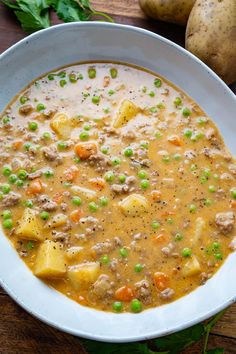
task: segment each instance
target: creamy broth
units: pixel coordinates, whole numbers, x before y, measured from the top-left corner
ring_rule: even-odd
[[[232,250],[236,249],[235,226],[236,188],[236,165],[215,125],[196,103],[180,90],[159,76],[136,67],[115,63],[86,63],[67,67],[48,74],[34,82],[16,97],[2,114],[0,126],[0,163],[1,167],[0,184],[0,206],[3,231],[9,238],[18,253],[36,276],[64,294],[83,305],[107,311],[122,312],[126,311],[137,312],[178,299],[206,282],[219,268]]]

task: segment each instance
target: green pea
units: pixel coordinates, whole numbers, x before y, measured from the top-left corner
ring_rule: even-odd
[[[212,201],[209,199],[205,199],[204,201],[204,205],[207,206],[211,206],[212,205]]]
[[[40,214],[41,219],[44,220],[48,220],[50,215],[47,211],[42,211]]]
[[[53,170],[49,169],[44,172],[44,176],[47,178],[49,178],[53,176],[54,176],[54,174]]]
[[[190,213],[195,213],[197,209],[196,205],[192,204],[189,206],[189,209]]]
[[[12,184],[14,184],[16,182],[17,178],[17,176],[15,174],[11,174],[8,179],[8,182]]]
[[[139,263],[135,265],[134,269],[136,273],[140,273],[143,269],[143,265]]]
[[[112,165],[115,166],[119,165],[121,162],[120,158],[116,157],[114,157],[110,160],[112,161]]]
[[[109,148],[105,146],[103,146],[102,148],[101,146],[101,151],[103,154],[107,154],[109,150]]]
[[[4,210],[2,214],[2,216],[4,220],[9,219],[12,217],[12,214],[10,210]]]
[[[114,301],[112,306],[114,311],[117,312],[121,312],[123,308],[123,303],[120,301]]]
[[[8,194],[9,193],[11,189],[9,184],[3,184],[1,187],[1,189],[3,193],[4,194]]]
[[[182,251],[182,256],[185,257],[190,257],[192,254],[192,250],[189,248],[184,248]]]
[[[44,132],[43,134],[43,138],[48,140],[51,139],[51,134],[48,132]]]
[[[77,82],[77,78],[75,74],[74,73],[70,73],[72,74],[69,74],[69,81],[72,83],[76,83]]]
[[[212,185],[210,185],[208,189],[210,190],[208,191],[212,193],[216,192],[216,187]]]
[[[28,142],[27,141],[24,145],[24,149],[28,151],[32,146],[32,144]]]
[[[213,177],[215,180],[218,180],[219,178],[218,174],[214,174]]]
[[[200,117],[198,118],[197,119],[197,123],[201,125],[205,125],[203,124],[207,123],[207,118],[205,117]]]
[[[32,121],[33,122],[29,122],[28,125],[29,130],[33,131],[37,130],[38,126],[38,124],[37,123]]]
[[[10,176],[12,172],[12,169],[10,165],[5,165],[2,170],[3,175],[6,176]]]
[[[68,145],[64,142],[60,141],[60,143],[59,141],[57,145],[60,150],[62,150],[66,148],[67,146]]]
[[[114,94],[116,92],[113,90],[111,88],[108,92],[108,93],[110,96]]]
[[[142,305],[141,301],[140,301],[137,299],[133,299],[131,302],[131,311],[135,313],[138,313],[142,311]]]
[[[2,224],[4,229],[12,229],[13,225],[13,223],[12,219],[7,219],[2,221],[4,222]]]
[[[180,233],[176,233],[175,236],[175,241],[181,241],[183,239],[183,235]]]
[[[97,104],[99,104],[100,100],[100,97],[98,96],[93,96],[92,99],[92,103]]]
[[[89,138],[89,134],[85,131],[84,131],[80,133],[79,138],[84,141],[88,140]]]
[[[154,221],[151,223],[151,227],[156,230],[157,228],[158,230],[160,226],[161,226],[159,222],[158,221]]]
[[[121,248],[119,251],[120,255],[124,258],[127,258],[128,254],[128,250],[125,248]]]
[[[23,170],[21,170],[17,173],[19,174],[17,175],[20,180],[26,180],[28,175],[27,171]]]
[[[91,212],[95,212],[99,209],[98,205],[94,202],[90,202],[88,206],[89,206],[89,209]]]
[[[170,162],[170,156],[163,156],[162,161],[168,163]]]
[[[109,201],[107,197],[103,196],[101,197],[100,197],[99,201],[101,206],[103,206],[103,207],[108,205],[108,201]]]
[[[163,134],[159,131],[156,131],[154,135],[157,139],[160,139],[161,138]]]
[[[131,147],[127,147],[126,149],[125,147],[124,154],[126,157],[131,157],[133,154],[133,149]]]
[[[211,173],[209,168],[204,168],[203,173],[206,177],[210,177]]]
[[[36,106],[36,110],[39,112],[43,110],[45,110],[45,108],[46,108],[44,104],[40,103]]]
[[[22,187],[24,184],[23,180],[19,179],[16,181],[17,188],[18,187]]]
[[[96,69],[94,68],[88,68],[88,75],[90,79],[94,79],[96,76]]]
[[[146,171],[144,170],[140,170],[138,173],[138,177],[141,179],[143,179],[147,178],[148,175]]]
[[[162,86],[162,82],[159,78],[155,78],[154,83],[155,87],[160,88]]]
[[[0,202],[3,198],[3,192],[0,191]]]
[[[118,177],[118,179],[120,183],[124,183],[126,180],[126,176],[124,174],[120,174]]]
[[[219,249],[220,248],[220,244],[217,242],[213,242],[212,244],[212,248],[215,250]]]
[[[107,171],[104,176],[104,179],[108,182],[113,182],[115,177],[115,176],[113,172],[114,171]]]
[[[222,260],[223,258],[223,254],[220,252],[215,254],[215,259],[218,260]]]
[[[64,79],[62,79],[62,81],[61,79],[59,83],[62,88],[67,84],[67,81]]]
[[[34,247],[34,242],[30,241],[28,243],[27,241],[26,247],[28,250],[32,250]]]
[[[191,138],[193,134],[192,130],[191,130],[187,128],[185,130],[184,128],[184,133],[185,137]]]
[[[146,141],[141,141],[140,146],[146,149],[150,148],[149,147],[149,143]]]
[[[172,218],[168,218],[167,221],[168,224],[171,225],[175,222],[174,221]]]
[[[72,199],[72,203],[75,205],[80,206],[82,203],[82,201],[80,197],[78,196],[74,196]]]
[[[11,118],[7,116],[6,116],[2,118],[2,123],[5,125],[10,123],[11,122]]]
[[[231,195],[233,199],[236,199],[236,188],[231,190]]]
[[[146,189],[149,188],[150,184],[150,182],[146,179],[142,179],[140,183],[140,185],[142,189]]]
[[[64,71],[62,71],[57,74],[60,78],[65,78],[66,76],[66,72]]]
[[[142,92],[145,93],[147,92],[147,87],[145,86],[142,87]]]
[[[88,124],[85,124],[83,127],[83,128],[85,131],[89,131],[91,128],[92,127]]]
[[[110,71],[111,78],[113,79],[117,78],[118,72],[116,68],[111,68]]]
[[[154,114],[158,112],[158,111],[157,107],[153,106],[155,107],[152,107],[149,109],[151,113],[155,113]]]
[[[66,189],[67,188],[71,187],[72,183],[71,185],[71,182],[64,182],[63,185]]]
[[[100,262],[103,264],[109,264],[110,262],[109,256],[108,255],[104,255],[100,257]]]
[[[47,76],[49,78],[47,79],[51,81],[54,80],[54,74],[50,74]]]
[[[165,109],[165,105],[161,102],[157,104],[157,107],[160,109]]]
[[[111,110],[107,107],[103,109],[103,112],[106,114],[108,114],[110,111]]]
[[[155,92],[154,91],[150,91],[149,95],[150,97],[154,97],[155,96]]]
[[[191,170],[192,171],[198,170],[197,169],[197,165],[196,164],[192,164],[190,168]]]
[[[191,138],[192,141],[197,141],[203,137],[204,137],[204,133],[200,132],[197,132],[193,134]]]
[[[209,179],[205,176],[201,176],[200,178],[200,182],[201,184],[205,184],[208,180]]]
[[[78,77],[79,80],[83,80],[83,78],[84,78],[82,74],[79,74]]]
[[[81,161],[79,157],[75,157],[73,158],[74,162],[78,163],[82,162]]]
[[[31,200],[26,200],[28,201],[24,201],[26,202],[24,203],[26,207],[31,208],[33,207],[33,201]]]
[[[182,105],[182,101],[180,97],[176,97],[174,101],[174,105],[177,107],[181,106]]]
[[[182,158],[181,154],[176,153],[176,154],[173,155],[173,158],[177,161],[178,161]]]
[[[189,117],[191,114],[191,110],[189,108],[185,107],[182,111],[182,115],[185,117]]]
[[[29,99],[25,96],[21,96],[20,98],[20,102],[21,104],[25,104],[28,100]]]

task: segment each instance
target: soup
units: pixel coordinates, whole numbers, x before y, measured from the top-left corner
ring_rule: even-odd
[[[1,146],[0,203],[2,227],[18,253],[35,275],[62,293],[83,305],[106,311],[122,312],[129,311],[134,313],[178,299],[206,282],[219,268],[232,250],[236,249],[235,224],[236,192],[236,165],[216,127],[197,104],[179,89],[157,75],[139,68],[117,63],[85,63],[71,66],[52,72],[32,83],[13,100],[2,114],[0,129]]]

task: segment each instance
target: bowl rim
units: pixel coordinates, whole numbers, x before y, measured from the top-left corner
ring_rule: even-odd
[[[0,284],[5,291],[13,298],[15,302],[34,317],[51,326],[67,333],[89,339],[107,342],[114,342],[118,343],[131,342],[150,339],[167,335],[184,329],[194,325],[214,315],[236,301],[236,294],[230,297],[216,307],[200,316],[190,321],[186,321],[181,324],[174,327],[173,326],[168,330],[165,328],[157,334],[154,328],[151,333],[136,336],[128,335],[127,338],[115,338],[115,341],[109,336],[105,335],[94,335],[91,333],[86,332],[63,325],[63,326],[41,314],[36,310],[32,309],[17,296],[17,295],[0,276]],[[173,48],[181,52],[199,65],[213,77],[216,83],[220,84],[226,93],[236,102],[236,96],[219,76],[204,63],[202,61],[179,45],[157,34],[145,29],[128,25],[127,25],[94,21],[92,22],[76,22],[56,25],[36,32],[22,39],[0,54],[0,61],[23,44],[35,40],[43,34],[50,32],[54,32],[62,28],[93,27],[91,28],[102,27],[106,29],[113,28],[120,30],[130,31],[156,39]],[[154,310],[152,308],[146,311]],[[118,316],[123,316],[123,314]]]

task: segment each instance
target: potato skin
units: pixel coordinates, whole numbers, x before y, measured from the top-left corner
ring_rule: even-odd
[[[186,38],[185,45],[186,49],[193,53],[203,61],[210,67],[228,84],[233,83],[236,79],[236,0],[197,0],[193,8],[188,21],[186,33]]]
[[[145,13],[152,18],[167,22],[175,23],[181,25],[186,25],[189,15],[194,4],[196,0],[139,0],[140,6]]]

